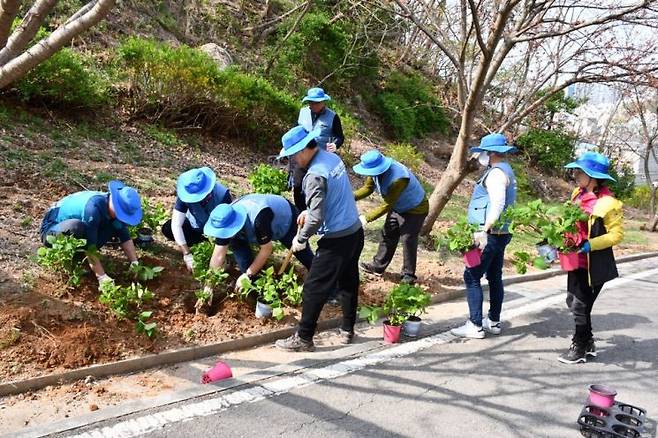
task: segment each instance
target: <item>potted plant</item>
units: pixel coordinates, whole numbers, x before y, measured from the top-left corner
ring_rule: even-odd
[[[464,262],[467,267],[474,267],[480,265],[481,250],[474,244],[473,235],[479,228],[477,225],[468,223],[465,218],[460,220],[447,230],[446,235],[438,241],[438,248],[446,248],[452,252],[460,252],[463,256]]]
[[[403,334],[410,337],[415,337],[419,334],[421,323],[420,315],[426,312],[426,308],[431,304],[431,296],[418,287],[407,284],[400,284],[393,289],[390,295],[397,295],[400,297],[395,300],[401,312],[407,315],[407,318],[403,325]]]
[[[577,205],[569,200],[561,205],[548,209],[547,213],[549,220],[542,228],[543,236],[548,244],[557,248],[560,264],[563,270],[570,271],[577,269],[579,264],[578,249],[582,243],[582,239],[578,231],[578,222],[587,221],[587,214]]]
[[[275,276],[274,267],[271,266],[262,271],[260,275],[254,280],[245,280],[242,286],[241,297],[246,298],[250,293],[255,292],[257,296],[257,300],[255,314],[257,318],[266,318],[273,317],[280,321],[284,316],[283,304],[279,290],[279,282]]]

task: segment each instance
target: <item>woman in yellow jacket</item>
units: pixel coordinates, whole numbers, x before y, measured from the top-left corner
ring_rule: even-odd
[[[566,302],[574,317],[575,331],[570,349],[558,358],[560,362],[572,364],[586,362],[588,356],[596,357],[596,351],[592,333],[591,316],[592,307],[605,282],[617,277],[618,273],[612,247],[620,243],[623,237],[623,219],[622,204],[606,186],[607,181],[615,181],[609,174],[609,159],[601,154],[593,152],[585,152],[576,161],[564,166],[573,170],[573,176],[578,186],[572,194],[572,201],[580,206],[582,210],[588,214],[588,220],[578,224],[578,240],[581,241],[579,255],[579,268],[568,272],[567,287],[568,292]]]

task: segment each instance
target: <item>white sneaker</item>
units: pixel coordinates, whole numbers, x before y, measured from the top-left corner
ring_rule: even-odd
[[[485,331],[494,335],[498,335],[500,334],[502,329],[502,325],[500,321],[495,321],[491,320],[487,317],[482,319],[482,327]]]
[[[469,319],[465,324],[457,328],[451,330],[452,334],[459,337],[481,339],[485,337],[485,333],[482,327],[474,325]]]

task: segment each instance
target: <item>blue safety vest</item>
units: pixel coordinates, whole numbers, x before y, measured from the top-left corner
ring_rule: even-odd
[[[82,191],[68,195],[56,203],[55,206],[58,210],[57,215],[55,219],[55,223],[59,223],[69,219],[78,219],[84,222],[86,221],[85,215],[85,211],[87,204],[93,197],[98,196],[107,197],[107,193],[96,191]]]
[[[489,204],[489,196],[485,185],[485,181],[489,173],[495,168],[501,169],[505,174],[510,182],[506,188],[505,205],[504,210],[515,203],[517,186],[515,176],[512,168],[508,162],[501,162],[493,165],[488,169],[478,181],[474,189],[468,208],[468,223],[475,224],[482,226],[485,224],[487,208]],[[507,232],[509,227],[509,222],[500,227],[493,229],[496,231]]]
[[[333,123],[336,113],[332,110],[326,107],[325,107],[321,114],[316,118],[315,122],[312,122],[311,130],[319,128],[320,130],[320,135],[315,139],[319,147],[320,147],[325,151],[327,143],[331,142],[333,135]],[[305,121],[312,121],[312,114],[310,108],[308,106],[301,109],[298,118],[298,123],[310,131]]]
[[[344,164],[338,156],[320,149],[316,154],[311,163],[306,176],[304,177],[303,188],[309,174],[317,175],[326,179],[327,185],[326,190],[324,222],[318,231],[320,235],[335,233],[348,229],[353,226],[359,220],[359,216],[348,175]]]
[[[425,191],[416,177],[408,168],[400,163],[393,161],[389,169],[382,174],[374,177],[375,185],[377,191],[382,197],[386,196],[391,185],[396,181],[402,178],[409,178],[409,183],[401,194],[393,208],[396,213],[403,213],[416,207],[425,199]]]
[[[244,196],[233,202],[233,205],[243,207],[247,213],[247,219],[244,228],[249,243],[253,244],[257,243],[254,225],[256,218],[261,211],[266,208],[270,208],[273,213],[273,220],[271,225],[272,233],[272,240],[280,241],[288,232],[292,223],[292,212],[290,203],[282,196],[270,194],[252,194]]]
[[[203,229],[209,218],[210,213],[222,202],[228,190],[228,189],[218,182],[213,189],[211,199],[203,206],[203,202],[193,203],[186,203],[188,209],[186,216],[190,222],[191,226],[196,229]]]

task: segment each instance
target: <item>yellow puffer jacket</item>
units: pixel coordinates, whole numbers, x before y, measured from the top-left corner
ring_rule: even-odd
[[[588,235],[590,246],[592,251],[600,250],[614,246],[618,244],[622,241],[624,235],[623,226],[623,203],[620,201],[610,196],[605,196],[598,199],[588,220]],[[606,233],[592,238],[592,230],[597,218],[602,218]]]

